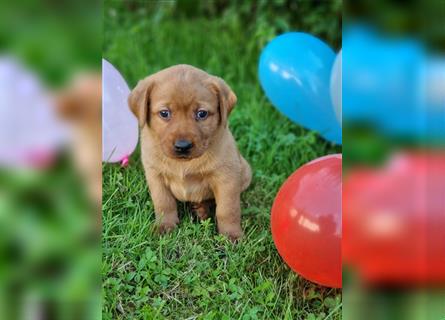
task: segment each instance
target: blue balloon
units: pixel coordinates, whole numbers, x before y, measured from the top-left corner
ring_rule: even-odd
[[[341,128],[336,118],[330,97],[330,81],[331,71],[335,58],[335,53],[329,46],[314,36],[305,33],[291,32],[279,36],[272,40],[262,51],[259,63],[259,74],[260,82],[267,96],[274,106],[293,121],[309,129],[318,131],[325,139],[341,144],[342,138]]]
[[[445,74],[445,60],[436,60],[429,56],[422,43],[415,39],[406,37],[398,38],[385,36],[370,26],[362,25],[352,25],[345,27],[343,34],[343,77],[342,81],[343,105],[343,118],[345,125],[366,123],[387,136],[408,138],[420,142],[443,144],[445,136],[445,94],[429,90],[438,87],[443,88],[442,78],[438,74]]]
[[[362,26],[346,27],[343,40],[343,57],[345,62],[343,66],[343,119],[348,123],[360,121],[369,123],[384,131],[403,135],[419,130],[418,122],[420,118],[418,102],[419,96],[418,80],[420,75],[422,60],[422,50],[417,43],[405,39],[397,40],[393,39],[389,40],[382,38],[375,32]]]

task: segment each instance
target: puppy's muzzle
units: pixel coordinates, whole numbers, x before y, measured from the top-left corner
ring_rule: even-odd
[[[193,146],[193,144],[191,141],[185,140],[176,140],[174,144],[174,150],[176,155],[181,156],[187,156],[190,152]]]

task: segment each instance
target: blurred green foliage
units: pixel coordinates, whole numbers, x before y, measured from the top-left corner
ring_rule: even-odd
[[[61,85],[80,69],[99,69],[102,45],[102,34],[101,3],[95,0],[91,1],[86,0],[74,1],[49,1],[28,0],[24,1],[0,1],[0,55],[13,55],[34,71],[48,84],[54,86]]]
[[[0,169],[0,319],[23,319],[25,314],[36,316],[39,312],[45,317],[54,317],[58,319],[93,319],[97,316],[99,302],[97,289],[99,285],[98,273],[100,260],[97,235],[98,221],[94,216],[83,189],[83,184],[72,168],[68,158],[61,158],[54,166],[38,170],[30,169],[10,170]]]
[[[371,23],[377,27],[389,33],[393,34],[404,35],[408,34],[422,40],[426,46],[435,50],[439,50],[443,52],[445,48],[445,31],[443,27],[443,22],[445,18],[445,1],[419,1],[415,0],[399,1],[382,1],[364,0],[362,1],[349,1],[345,3],[344,12],[344,23],[354,22]]]

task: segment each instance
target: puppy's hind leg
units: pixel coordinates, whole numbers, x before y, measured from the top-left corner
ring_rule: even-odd
[[[192,212],[196,214],[197,218],[201,221],[208,219],[210,217],[212,208],[216,207],[215,206],[215,202],[212,198],[212,200],[206,200],[198,203],[196,202],[192,202],[191,204],[191,208]]]

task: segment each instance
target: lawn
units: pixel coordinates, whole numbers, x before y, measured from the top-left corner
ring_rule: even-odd
[[[139,150],[132,155],[130,166],[126,168],[107,164],[103,165],[103,262],[102,266],[103,288],[103,319],[341,319],[341,290],[324,288],[313,284],[298,276],[286,266],[275,249],[270,231],[270,210],[276,193],[287,177],[304,163],[323,155],[341,152],[341,147],[334,146],[322,139],[314,132],[306,130],[291,122],[272,106],[263,93],[258,81],[256,68],[261,47],[276,34],[278,29],[259,18],[251,28],[236,14],[226,14],[214,19],[199,16],[191,18],[178,17],[161,10],[152,15],[143,9],[131,9],[109,3],[105,3],[104,57],[119,69],[132,88],[140,79],[160,69],[179,63],[191,64],[225,79],[238,96],[238,103],[230,117],[230,126],[241,152],[253,168],[253,180],[249,189],[242,194],[242,225],[246,235],[240,243],[234,245],[217,233],[213,219],[198,224],[183,205],[179,206],[181,223],[173,233],[161,237],[156,233],[153,208],[139,157]]]

